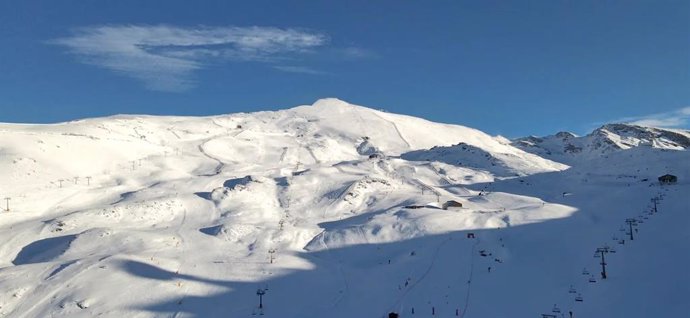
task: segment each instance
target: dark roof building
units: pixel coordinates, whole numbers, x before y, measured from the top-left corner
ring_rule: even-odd
[[[461,208],[463,207],[462,203],[457,201],[452,200],[448,200],[450,201],[445,202],[442,207],[445,211],[446,209],[454,207]]]
[[[677,182],[677,177],[673,175],[669,174],[665,174],[667,175],[660,176],[658,179],[661,184],[672,184]]]

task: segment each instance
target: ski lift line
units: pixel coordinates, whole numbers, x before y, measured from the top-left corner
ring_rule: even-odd
[[[404,300],[409,292],[414,289],[416,285],[423,281],[427,275],[431,272],[436,262],[438,257],[437,257],[442,247],[451,240],[452,237],[449,234],[449,237],[438,245],[433,254],[431,262],[423,274],[411,284],[404,291],[398,298],[394,304],[388,308],[382,316],[384,316],[388,313],[392,311],[396,308],[402,308]]]
[[[320,237],[319,241],[324,248],[330,259],[323,258],[315,255],[312,255],[316,258],[332,263],[336,263],[336,267],[340,277],[341,277],[344,288],[342,293],[339,293],[339,295],[333,302],[330,307],[331,309],[337,307],[341,302],[349,293],[349,285],[343,269],[341,260],[336,257],[335,256],[331,249],[327,244],[324,238],[326,230],[324,230],[317,235]],[[317,317],[322,315],[308,315]],[[322,309],[315,309],[318,310],[324,310]]]
[[[472,287],[473,273],[476,248],[480,243],[481,242],[481,238],[477,238],[477,241],[473,244],[471,252],[470,261],[470,270],[469,281],[466,294],[465,301],[464,305],[461,312],[460,313],[460,317],[465,317],[466,314],[469,306],[471,287]]]
[[[176,272],[179,273],[181,272],[184,265],[185,265],[186,256],[186,251],[185,246],[186,246],[184,238],[181,233],[183,228],[186,223],[187,215],[188,213],[186,208],[183,208],[183,216],[176,230],[176,235],[180,240],[180,245],[182,250],[179,255],[181,255],[179,264]],[[190,284],[186,284],[182,292],[182,295],[178,301],[178,304],[182,304],[188,295]],[[172,318],[177,318],[181,311],[177,310],[173,315]]]

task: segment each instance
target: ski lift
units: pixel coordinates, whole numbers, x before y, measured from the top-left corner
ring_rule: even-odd
[[[569,293],[573,294],[576,293],[576,289],[571,285],[569,291]]]
[[[623,239],[622,239],[618,241],[619,244],[624,245],[625,244],[625,240]]]
[[[638,222],[636,223],[643,223],[645,222],[641,219],[636,221]]]
[[[594,276],[590,276],[589,280],[587,280],[591,283],[596,283],[596,280]]]
[[[609,253],[616,253],[617,251],[612,247],[610,248],[609,249]]]
[[[618,241],[619,240],[617,236],[613,235],[615,236],[612,236],[612,240],[614,241]]]
[[[590,274],[586,268],[584,269],[583,270],[582,274],[585,275],[590,275]]]
[[[553,313],[561,313],[561,311],[559,307],[558,308],[556,304],[554,304],[554,306],[552,310]]]
[[[579,295],[575,297],[575,301],[578,302],[583,302],[583,296],[582,298],[581,294],[577,294]]]

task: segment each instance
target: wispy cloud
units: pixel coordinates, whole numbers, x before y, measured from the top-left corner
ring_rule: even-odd
[[[341,55],[346,58],[351,59],[367,59],[374,58],[378,57],[376,53],[370,50],[362,48],[356,47],[348,47],[335,50]]]
[[[268,27],[203,27],[187,28],[168,26],[127,26],[102,26],[82,28],[73,31],[72,36],[56,39],[49,43],[65,46],[83,62],[105,68],[142,81],[149,89],[163,91],[183,91],[196,85],[190,75],[213,61],[239,61],[270,62],[289,60],[299,55],[307,54],[329,42],[328,36],[323,33],[289,28],[285,29]],[[319,72],[308,68],[291,66],[293,67],[274,67],[279,70],[314,74]]]
[[[671,128],[688,127],[690,124],[690,107],[686,107],[675,110],[666,112],[652,114],[644,116],[630,117],[623,118],[613,121],[618,122],[627,123],[644,126]]]
[[[275,69],[285,72],[294,73],[306,74],[315,75],[324,75],[329,73],[313,69],[308,67],[298,66],[285,66],[277,65],[279,66],[274,66]]]

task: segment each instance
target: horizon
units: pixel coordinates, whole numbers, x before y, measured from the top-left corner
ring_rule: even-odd
[[[527,4],[490,2],[440,2],[433,5],[391,2],[373,4],[364,2],[323,4],[304,1],[293,3],[207,1],[200,5],[174,1],[57,4],[50,1],[7,1],[0,5],[0,30],[8,49],[0,52],[0,123],[55,123],[120,114],[203,116],[286,109],[332,96],[357,105],[478,129],[492,135],[515,137],[570,131],[581,136],[606,123],[622,122],[654,127],[690,129],[690,42],[690,2],[657,1],[596,2],[537,1]]]
[[[358,105],[336,97],[325,97],[317,100],[310,104],[296,105],[268,110],[260,110],[249,112],[243,112],[225,113],[202,115],[187,115],[165,114],[127,113],[121,113],[102,116],[77,118],[64,121],[39,123],[9,122],[0,122],[0,124],[19,125],[57,125],[88,120],[102,119],[121,116],[128,117],[128,116],[135,117],[141,116],[146,117],[187,117],[191,118],[200,117],[214,117],[229,116],[243,113],[248,114],[265,111],[276,111],[276,112],[289,110],[298,107],[311,107],[318,102],[324,100],[335,99],[346,103],[352,106],[363,107],[388,113],[406,116],[411,115],[401,113],[391,112],[385,109],[377,108],[364,105]],[[571,133],[578,137],[590,134],[595,130],[603,127],[607,125],[612,125],[621,124],[649,128],[673,130],[677,129],[690,131],[690,128],[666,127],[661,127],[644,123],[647,119],[636,122],[627,122],[623,121],[602,123],[592,127],[589,131],[579,132],[564,130],[555,131],[550,133],[541,135],[529,134],[518,136],[509,136],[497,134],[490,136],[510,138],[511,140],[526,137],[541,137],[552,136],[564,132]],[[432,121],[434,123],[455,125],[478,129],[478,128],[455,123],[439,121]],[[413,117],[431,121],[426,118],[414,116]],[[688,107],[685,111],[690,111]],[[331,106],[322,106],[325,107],[333,107]]]

